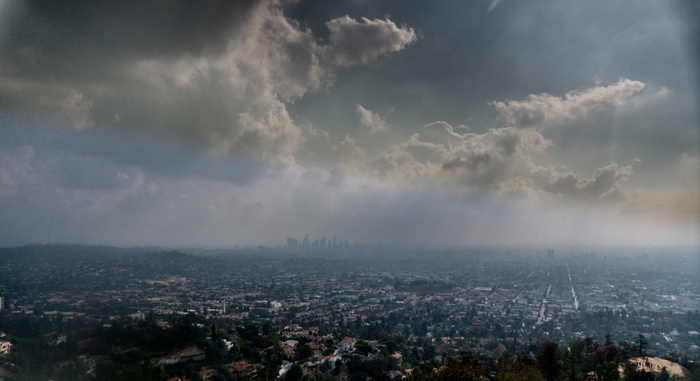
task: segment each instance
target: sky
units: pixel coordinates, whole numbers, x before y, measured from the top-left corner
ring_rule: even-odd
[[[449,246],[500,245],[700,245],[700,7],[691,1],[625,0],[616,1],[502,0],[449,1],[391,0],[102,1],[0,1],[0,246],[52,243],[179,246],[284,245],[287,237],[331,237],[363,244]]]

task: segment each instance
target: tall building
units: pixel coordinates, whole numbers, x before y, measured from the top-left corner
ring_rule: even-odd
[[[307,249],[311,248],[310,247],[309,238],[308,239],[308,234],[306,234],[304,239],[303,240],[302,244],[302,248]]]
[[[4,308],[4,297],[0,297],[0,310],[1,312]]]
[[[292,237],[288,237],[287,240],[287,249],[291,250],[295,250],[299,248],[298,240],[296,238]]]
[[[547,256],[549,259],[553,259],[554,257],[554,249],[548,249],[547,252]]]

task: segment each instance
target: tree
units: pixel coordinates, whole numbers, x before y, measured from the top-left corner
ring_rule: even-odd
[[[391,366],[391,360],[387,358],[382,359],[362,360],[358,355],[355,359],[348,362],[347,367],[348,373],[352,375],[352,379],[356,379],[356,374],[364,374],[374,380],[387,380],[389,379],[387,371]]]
[[[258,371],[256,379],[258,380],[265,381],[269,381],[276,380],[277,376],[277,372],[272,368],[268,365],[264,366]]]
[[[433,378],[434,372],[434,368],[431,363],[421,363],[417,369],[414,369],[413,373],[409,380],[415,381],[430,380]]]
[[[570,344],[570,350],[565,359],[565,375],[567,381],[577,381],[582,379],[584,370],[584,356],[585,358],[584,350],[586,346],[586,343],[580,340],[576,340]]]
[[[297,364],[293,364],[287,373],[286,376],[285,380],[288,381],[302,381],[304,374],[303,368],[299,365]]]
[[[373,349],[370,344],[369,344],[363,340],[359,340],[355,345],[355,349],[362,355],[366,355],[365,356],[369,354],[373,351]]]
[[[605,336],[606,341],[605,342],[605,346],[609,346],[612,345],[611,337],[612,337],[608,332]]]
[[[618,367],[618,364],[614,362],[605,362],[597,367],[596,371],[599,380],[604,381],[621,381],[620,374]]]
[[[559,351],[557,344],[550,341],[547,341],[539,352],[536,357],[538,366],[546,381],[554,381],[560,378],[559,377],[561,372],[561,354]]]
[[[296,352],[295,359],[297,361],[302,361],[307,359],[313,355],[314,353],[310,346],[306,344],[303,344],[298,347]]]
[[[646,338],[640,333],[638,336],[636,343],[636,348],[639,356],[644,357],[646,356],[646,352],[647,342]]]
[[[227,361],[229,356],[228,350],[226,346],[223,342],[219,340],[220,341],[206,341],[205,346],[206,355],[209,360],[214,363],[223,363]]]
[[[448,364],[437,373],[437,377],[439,380],[460,381],[480,380],[488,375],[490,369],[482,364],[479,360],[475,358],[471,352],[463,351],[461,354],[461,360],[459,361],[451,357],[448,358]]]
[[[368,378],[370,377],[365,373],[361,371],[356,371],[355,373],[354,371],[350,379],[352,381],[366,381],[367,377]]]
[[[565,379],[568,381],[578,381],[582,379],[582,374],[580,357],[576,352],[571,352],[566,355],[565,360]]]
[[[516,359],[507,359],[501,358],[498,363],[497,379],[501,381],[544,381],[544,378],[539,370],[535,365]]]

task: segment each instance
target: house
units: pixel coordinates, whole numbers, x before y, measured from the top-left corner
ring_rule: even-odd
[[[292,363],[288,361],[283,361],[278,372],[278,378],[281,378],[286,375],[287,372],[291,369]]]
[[[356,341],[355,338],[346,338],[339,342],[338,347],[341,351],[348,352],[354,350]]]
[[[6,355],[10,353],[10,349],[12,345],[12,343],[8,341],[0,341],[0,356],[2,356]]]
[[[327,356],[322,362],[322,363],[326,361],[327,361],[335,367],[336,361],[342,360],[342,355],[338,353],[337,353]]]
[[[245,361],[238,361],[240,362],[235,362],[228,365],[227,366],[228,370],[231,374],[238,375],[244,375],[248,374],[254,369],[254,365],[249,363]]]
[[[280,343],[279,346],[280,349],[285,355],[286,356],[290,357],[294,355],[294,348],[291,346],[284,343]]]
[[[191,348],[181,351],[176,354],[180,359],[180,361],[200,361],[205,359],[206,355],[204,350],[199,348]]]
[[[395,353],[389,356],[392,360],[395,366],[400,368],[402,365],[402,355],[399,353]]]
[[[212,377],[217,374],[217,371],[216,370],[211,368],[209,368],[199,371],[199,375],[203,378],[202,379],[206,380]]]
[[[314,342],[308,344],[308,345],[312,350],[317,351],[321,351],[327,348],[326,347],[323,343],[312,343]]]
[[[226,345],[227,349],[227,351],[230,351],[233,346],[234,346],[233,342],[230,341],[226,339],[221,339],[222,342]]]
[[[203,349],[195,348],[189,348],[174,354],[153,358],[152,357],[151,362],[152,365],[170,365],[175,364],[179,362],[192,361],[200,361],[205,359],[206,357],[205,351]]]
[[[154,365],[171,365],[176,363],[180,360],[177,356],[173,355],[169,355],[165,356],[157,357],[151,359],[151,364]]]

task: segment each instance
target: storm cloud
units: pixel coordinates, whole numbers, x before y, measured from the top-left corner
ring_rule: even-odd
[[[700,187],[700,132],[698,120],[697,53],[691,50],[695,20],[678,11],[692,8],[650,1],[592,1],[563,5],[555,0],[470,2],[378,1],[329,2],[270,0],[190,3],[185,1],[51,2],[19,0],[0,3],[0,245],[47,242],[183,245],[280,244],[287,236],[338,236],[359,243],[463,245],[540,243],[697,244],[700,219],[697,200]]]
[[[242,153],[276,163],[293,161],[291,155],[300,148],[304,138],[302,130],[288,113],[286,103],[331,84],[335,67],[366,63],[386,53],[401,50],[416,37],[410,28],[398,26],[388,19],[356,21],[346,16],[327,22],[331,32],[330,44],[324,44],[307,29],[283,15],[284,2],[275,1],[207,2],[195,7],[184,1],[173,4],[142,3],[96,4],[91,2],[49,5],[31,2],[11,4],[3,14],[6,21],[0,50],[7,59],[1,64],[0,105],[8,109],[54,114],[69,120],[78,128],[96,126],[148,134],[148,131],[211,144],[216,151]]]

